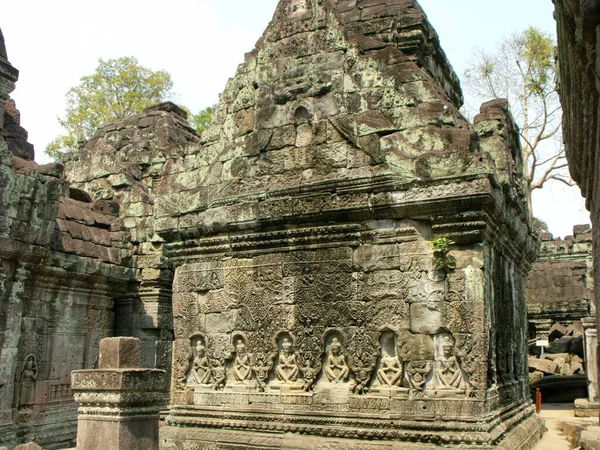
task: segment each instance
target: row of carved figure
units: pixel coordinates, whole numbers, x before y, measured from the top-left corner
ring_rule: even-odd
[[[332,337],[326,344],[326,357],[318,368],[300,366],[298,352],[295,351],[292,337],[284,337],[279,340],[277,352],[267,358],[254,358],[246,349],[246,344],[242,338],[238,338],[234,341],[235,349],[229,361],[209,357],[203,336],[192,341],[192,350],[188,369],[183,383],[191,387],[197,386],[221,390],[227,385],[237,385],[254,383],[259,391],[264,392],[267,387],[277,388],[284,385],[290,389],[311,391],[317,383],[348,383],[350,391],[357,394],[366,394],[370,391],[377,392],[384,390],[418,390],[452,391],[463,393],[470,391],[468,376],[463,372],[459,359],[454,355],[455,339],[450,333],[442,333],[434,337],[437,346],[433,361],[403,361],[397,356],[394,345],[380,345],[380,354],[376,366],[368,368],[362,367],[351,370],[341,342],[337,337]]]

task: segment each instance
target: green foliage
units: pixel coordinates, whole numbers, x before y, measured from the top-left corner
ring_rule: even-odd
[[[521,103],[532,95],[543,96],[555,90],[556,74],[556,65],[554,61],[556,45],[552,37],[533,27],[504,39],[493,53],[480,50],[475,51],[475,58],[470,67],[464,74],[465,84],[477,97],[491,98],[508,98],[514,111],[517,110]]]
[[[204,108],[196,114],[189,114],[189,121],[191,125],[196,131],[200,133],[211,123],[212,119],[213,112],[216,105],[215,105]]]
[[[544,94],[555,83],[555,65],[553,59],[556,45],[551,37],[530,26],[517,40],[518,52],[521,61],[522,59],[525,63],[526,72],[524,72],[526,87],[532,94],[540,96]]]
[[[117,59],[99,60],[99,64],[94,73],[81,78],[80,84],[70,89],[66,94],[67,104],[65,117],[58,120],[67,133],[53,140],[46,148],[46,153],[57,161],[65,161],[78,152],[81,143],[90,139],[98,128],[105,124],[125,117],[131,114],[141,112],[144,108],[165,100],[170,95],[173,84],[170,74],[165,71],[153,71],[140,65],[135,57],[122,57]]]
[[[438,237],[440,238],[435,238],[430,241],[432,245],[435,261],[435,270],[443,270],[447,272],[456,269],[456,259],[450,254],[450,247],[456,243],[450,239],[446,237]]]

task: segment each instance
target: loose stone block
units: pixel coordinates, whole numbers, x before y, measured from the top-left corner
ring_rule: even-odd
[[[127,337],[119,337],[115,338],[105,338],[100,343],[99,360],[98,369],[107,369],[112,368],[116,369],[137,368],[141,367],[141,348],[139,339]]]

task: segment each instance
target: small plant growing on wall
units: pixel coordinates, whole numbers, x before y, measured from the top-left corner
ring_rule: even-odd
[[[456,260],[450,253],[450,247],[456,243],[450,239],[446,237],[439,237],[431,240],[434,256],[434,266],[436,270],[442,270],[446,272],[453,271],[456,267]]]

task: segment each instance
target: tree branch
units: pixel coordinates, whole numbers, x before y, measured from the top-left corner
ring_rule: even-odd
[[[553,175],[552,175],[547,179],[550,179],[558,181],[565,184],[570,187],[576,186],[575,185],[575,184],[572,180],[565,178],[564,178],[557,174]]]
[[[544,171],[541,177],[536,180],[530,182],[529,184],[530,190],[541,188],[543,185],[549,178],[558,176],[558,174],[553,174],[551,173],[567,166],[566,164],[557,165],[557,162],[562,158],[560,153],[553,157],[548,167]]]

